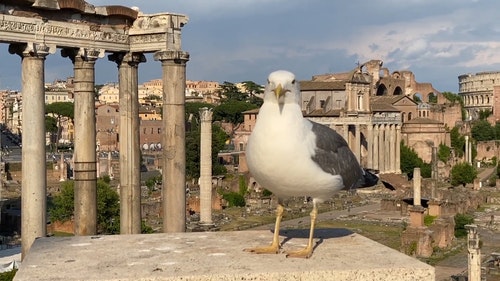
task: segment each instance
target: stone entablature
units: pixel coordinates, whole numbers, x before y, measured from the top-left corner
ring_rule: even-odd
[[[71,47],[88,48],[96,51],[99,57],[103,57],[105,52],[156,52],[162,50],[181,50],[181,28],[190,20],[186,15],[166,13],[147,15],[124,7],[120,7],[130,12],[128,17],[122,17],[122,23],[102,12],[101,17],[94,17],[91,25],[85,20],[81,20],[86,14],[71,14],[71,20],[65,19],[63,15],[57,15],[57,12],[49,10],[36,10],[36,12],[30,13],[25,17],[14,15],[21,9],[14,5],[0,4],[0,13],[2,17],[0,21],[0,37],[2,42],[17,43],[27,43],[36,46],[47,46],[49,53],[54,53],[57,48]]]

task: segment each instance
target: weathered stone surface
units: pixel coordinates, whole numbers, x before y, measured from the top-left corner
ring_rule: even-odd
[[[47,238],[37,239],[15,277],[15,281],[34,280],[164,280],[351,280],[435,280],[434,268],[406,255],[344,229],[321,229],[316,232],[316,246],[313,256],[309,259],[300,259],[286,258],[284,254],[270,255],[259,255],[243,252],[243,248],[271,243],[272,233],[268,231],[177,233],[141,235],[90,236]],[[307,242],[308,230],[290,230],[282,232],[283,250],[289,250],[303,247]]]

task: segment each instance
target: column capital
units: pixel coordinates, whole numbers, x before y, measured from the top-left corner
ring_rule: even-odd
[[[158,61],[174,61],[174,63],[181,64],[185,64],[188,60],[189,62],[189,53],[185,51],[171,50],[168,50],[164,51],[159,51],[154,54],[154,60]]]
[[[204,107],[199,109],[200,118],[202,122],[205,121],[211,122],[212,120],[213,113],[212,109],[206,108],[208,107]]]
[[[74,64],[76,56],[77,57],[79,57],[88,62],[93,62],[100,58],[104,57],[105,51],[104,49],[88,48],[63,48],[61,51],[61,55],[64,57],[68,57]]]
[[[108,56],[108,60],[111,61],[115,62],[118,66],[122,65],[122,63],[126,63],[130,65],[130,66],[134,66],[137,67],[139,63],[141,63],[146,62],[146,58],[143,53],[129,52],[128,53],[122,52],[116,52]]]
[[[9,53],[18,55],[22,57],[34,57],[45,58],[47,55],[55,53],[56,45],[47,45],[43,43],[38,43],[30,42],[28,43],[14,43],[9,45]]]

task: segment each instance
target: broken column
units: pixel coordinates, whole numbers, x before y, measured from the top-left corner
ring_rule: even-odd
[[[212,143],[212,118],[213,112],[205,107],[200,109],[201,130],[200,139],[200,224],[212,224],[212,155],[211,151]]]
[[[481,281],[481,252],[479,242],[480,241],[478,232],[477,231],[477,225],[465,225],[465,227],[468,231],[467,241],[468,255],[468,281]]]
[[[425,209],[421,205],[421,175],[420,168],[414,168],[413,179],[413,206],[410,210],[410,225],[414,227],[420,227],[424,226],[424,213]]]

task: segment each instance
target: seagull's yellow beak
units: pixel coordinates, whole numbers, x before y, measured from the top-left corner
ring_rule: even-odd
[[[284,95],[285,91],[283,91],[283,88],[281,84],[278,84],[276,88],[273,90],[275,94],[277,99],[279,100],[280,96]]]

